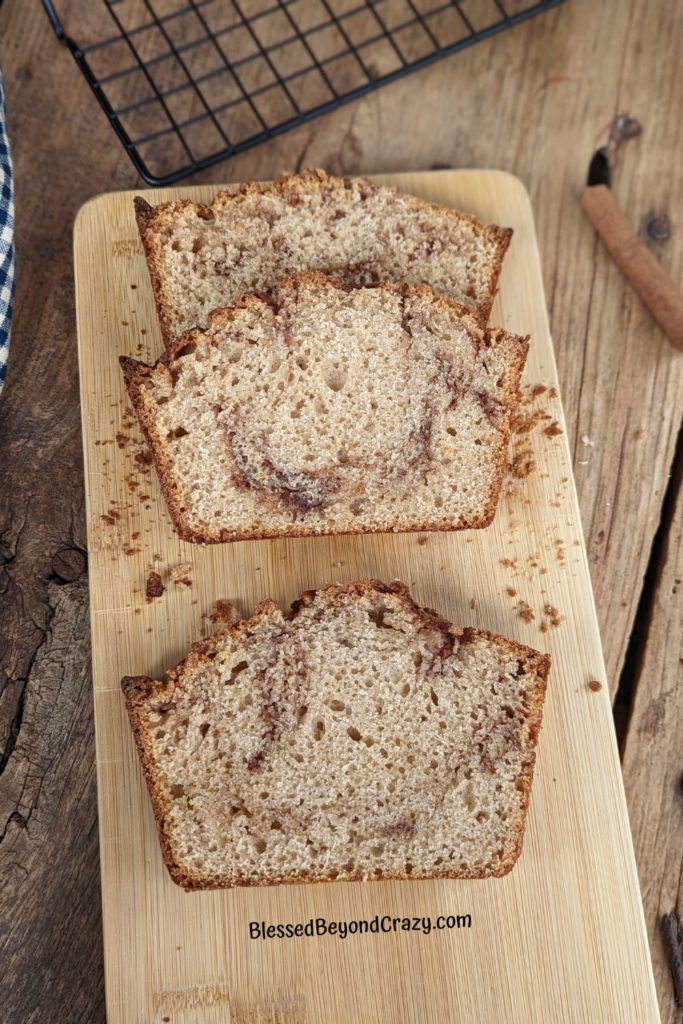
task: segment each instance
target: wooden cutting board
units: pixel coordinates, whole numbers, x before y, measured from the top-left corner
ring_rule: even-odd
[[[528,430],[516,439],[516,472],[506,486],[495,523],[485,531],[247,542],[202,548],[177,540],[124,395],[118,354],[154,360],[162,350],[146,268],[134,221],[131,192],[98,197],[81,209],[74,229],[78,324],[86,476],[107,1006],[109,1024],[369,1024],[373,1022],[463,1022],[467,1024],[621,1024],[659,1021],[601,649],[557,380],[529,198],[519,180],[498,171],[407,173],[378,179],[515,229],[491,322],[532,337],[526,376]],[[192,641],[211,631],[210,615],[218,598],[231,600],[246,614],[266,596],[286,606],[306,588],[368,576],[404,579],[417,600],[459,624],[491,629],[551,653],[553,660],[524,849],[515,869],[502,880],[320,884],[186,894],[172,883],[162,864],[153,819],[118,683],[124,674],[157,676],[180,659]],[[411,930],[292,938],[251,939],[249,925],[370,920],[412,919]],[[180,197],[209,201],[216,189],[208,187],[145,192],[151,202]],[[417,932],[412,920],[460,916],[460,927]],[[147,603],[144,583],[154,568],[168,587],[161,598]],[[185,562],[190,586],[168,575]]]

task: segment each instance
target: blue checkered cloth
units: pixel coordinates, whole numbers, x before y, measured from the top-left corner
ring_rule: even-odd
[[[4,384],[9,354],[11,323],[14,295],[15,271],[14,233],[14,196],[12,168],[7,128],[3,77],[0,71],[0,392]]]

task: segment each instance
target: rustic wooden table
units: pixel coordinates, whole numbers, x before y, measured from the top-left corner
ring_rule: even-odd
[[[621,148],[613,187],[625,211],[677,282],[683,280],[683,80],[677,46],[683,36],[683,5],[663,0],[570,0],[559,8],[193,179],[193,183],[271,177],[284,170],[313,164],[344,174],[434,167],[497,167],[516,173],[529,189],[536,216],[546,289],[610,683],[663,1024],[680,1021],[660,916],[675,910],[683,919],[683,615],[683,450],[679,441],[683,412],[683,364],[606,254],[577,205],[589,156],[606,138],[612,117],[625,111],[642,123],[642,134]],[[37,0],[4,0],[0,7],[0,65],[4,69],[16,174],[18,283],[10,372],[0,404],[0,1015],[6,1021],[104,1022],[97,824],[88,622],[87,567],[71,248],[73,219],[81,203],[97,193],[142,185],[67,52],[58,45]],[[652,242],[645,227],[653,213],[671,218],[671,238]]]

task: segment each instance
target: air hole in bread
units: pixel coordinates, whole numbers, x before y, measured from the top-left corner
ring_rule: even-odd
[[[325,383],[332,391],[337,392],[341,391],[345,385],[349,375],[343,370],[339,368],[335,368],[328,371],[324,376]]]
[[[350,738],[355,741],[360,741],[362,738],[362,734],[354,727],[350,727],[346,730]]]
[[[389,624],[385,622],[385,616],[389,610],[385,607],[382,606],[376,609],[372,609],[368,611],[368,617],[379,629],[392,629],[393,627]]]
[[[229,677],[226,681],[226,685],[230,685],[234,684],[240,674],[249,667],[247,660],[241,660],[231,669]]]
[[[181,359],[196,352],[197,348],[197,342],[191,341],[185,344],[175,351],[174,356],[175,359]]]
[[[316,741],[321,740],[325,732],[325,723],[319,718],[315,723],[313,731],[313,736]]]
[[[175,439],[179,439],[187,435],[188,433],[187,429],[182,426],[179,426],[175,428],[168,432],[167,437],[170,440]]]

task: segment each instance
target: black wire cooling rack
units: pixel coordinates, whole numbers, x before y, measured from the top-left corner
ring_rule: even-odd
[[[421,67],[559,4],[561,0],[315,0],[91,0],[86,4],[55,4],[78,12],[78,27],[73,33],[63,24],[52,0],[42,0],[56,34],[69,49],[139,173],[151,185],[166,185],[310,120]]]

